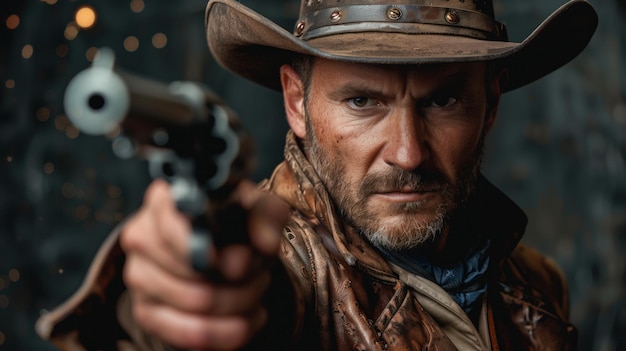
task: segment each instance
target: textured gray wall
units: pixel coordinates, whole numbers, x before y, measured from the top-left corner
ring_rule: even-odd
[[[626,252],[626,176],[624,158],[626,151],[626,10],[624,1],[592,1],[600,17],[599,27],[588,48],[566,67],[539,81],[504,97],[496,130],[492,133],[485,172],[519,204],[525,209],[530,219],[528,232],[524,240],[555,258],[563,268],[569,280],[571,293],[572,320],[580,328],[580,350],[626,350],[626,301],[624,293],[626,275],[624,256]],[[513,39],[520,39],[547,13],[559,5],[559,1],[499,1],[498,9]]]
[[[62,112],[61,100],[66,85],[75,74],[89,65],[84,53],[91,47],[111,46],[117,53],[120,67],[165,82],[176,80],[199,80],[208,84],[235,108],[256,139],[260,161],[254,178],[266,177],[282,155],[283,136],[286,129],[279,95],[248,83],[219,68],[210,57],[204,40],[203,23],[204,0],[164,1],[144,0],[145,8],[140,14],[131,11],[130,3],[137,4],[139,0],[45,1],[4,0],[0,5],[0,275],[0,350],[53,350],[34,335],[33,325],[37,315],[63,301],[78,287],[95,250],[111,228],[139,205],[148,177],[143,162],[115,159],[105,139],[83,135],[75,136]],[[624,159],[626,151],[626,8],[622,0],[591,0],[600,14],[600,26],[588,49],[566,67],[548,77],[504,96],[498,122],[488,141],[484,170],[490,179],[525,209],[530,218],[529,232],[524,240],[556,259],[568,276],[572,294],[572,318],[580,330],[580,350],[626,350],[625,254],[626,250],[626,179]],[[512,40],[522,40],[543,18],[560,5],[562,0],[496,1],[498,18],[507,24]],[[243,1],[290,29],[298,7],[293,1]],[[71,40],[63,36],[75,10],[82,4],[91,4],[99,14],[97,25]],[[168,35],[168,45],[162,49],[151,47],[150,38],[159,31]],[[126,53],[121,42],[130,34],[139,38],[139,50]],[[15,30],[6,29],[5,22],[10,14],[19,14],[21,21]],[[32,56],[24,59],[21,51],[29,43],[34,49]]]

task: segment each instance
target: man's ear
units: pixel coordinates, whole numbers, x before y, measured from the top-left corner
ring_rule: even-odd
[[[495,74],[490,80],[487,92],[487,111],[485,127],[485,132],[489,132],[493,126],[495,122],[497,117],[500,98],[503,92],[504,88],[508,82],[508,70],[502,69]]]
[[[296,136],[302,139],[305,138],[306,133],[305,112],[304,98],[305,94],[304,87],[298,74],[290,65],[283,65],[280,69],[280,76],[287,120],[290,127],[294,132]]]

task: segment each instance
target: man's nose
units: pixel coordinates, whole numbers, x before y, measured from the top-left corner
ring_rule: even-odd
[[[418,116],[416,110],[412,108],[403,108],[395,111],[392,116],[388,119],[389,123],[386,135],[387,140],[383,154],[384,161],[390,165],[396,166],[402,169],[411,171],[416,169],[429,157],[429,151],[427,130],[424,125],[425,121]]]

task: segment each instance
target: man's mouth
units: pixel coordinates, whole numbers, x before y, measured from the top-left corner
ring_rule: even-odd
[[[433,188],[428,188],[430,189],[420,187],[419,189],[410,188],[404,188],[400,189],[383,191],[375,193],[374,195],[382,197],[388,201],[395,202],[418,202],[423,201],[437,193],[437,190]]]
[[[425,193],[438,192],[440,188],[434,185],[420,184],[416,186],[409,185],[398,188],[383,188],[374,192],[379,194],[396,193]]]

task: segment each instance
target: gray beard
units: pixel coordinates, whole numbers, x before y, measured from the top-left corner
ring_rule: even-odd
[[[413,171],[394,169],[384,176],[376,175],[365,177],[359,185],[357,194],[351,194],[345,175],[344,167],[337,162],[331,162],[325,150],[321,148],[307,115],[307,139],[303,143],[310,161],[325,185],[331,198],[338,209],[341,219],[352,227],[375,247],[392,251],[408,250],[421,247],[436,240],[459,208],[470,198],[475,188],[482,160],[485,132],[483,132],[468,166],[463,169],[457,181],[453,184],[439,171],[417,169]],[[420,210],[421,204],[417,202],[392,205],[395,210],[404,213],[404,224],[392,226],[382,224],[375,214],[371,213],[363,203],[369,195],[382,187],[396,189],[407,186],[417,190],[437,188],[444,198],[431,220],[419,220],[412,215]]]

